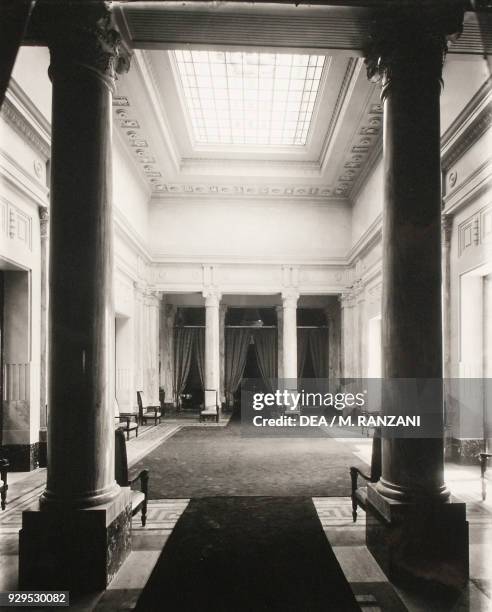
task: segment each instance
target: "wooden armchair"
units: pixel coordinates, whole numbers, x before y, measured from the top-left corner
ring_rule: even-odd
[[[358,488],[358,477],[360,476],[368,482],[374,483],[378,481],[381,475],[381,428],[377,426],[374,430],[374,434],[372,446],[372,454],[371,459],[370,474],[366,474],[356,467],[350,467],[351,485],[352,512],[353,522],[357,521],[357,507],[360,506],[364,511],[366,507],[367,491],[367,487],[362,487]]]
[[[207,417],[211,417],[215,419],[217,423],[219,422],[220,410],[218,399],[218,394],[217,390],[205,389],[204,392],[204,400],[201,406],[200,415],[199,421],[204,421]]]
[[[119,405],[117,400],[115,397],[114,403],[116,426],[119,429],[123,430],[126,434],[127,440],[129,440],[131,430],[136,432],[136,437],[138,437],[138,430],[139,426],[138,421],[138,417],[137,413],[121,413],[119,409]]]
[[[9,462],[5,457],[0,460],[0,489],[1,509],[5,510],[7,502],[6,502],[8,486],[7,481],[7,473],[10,466]]]
[[[161,422],[161,405],[152,405],[147,402],[143,391],[137,391],[137,400],[139,412],[140,424],[142,425],[147,423],[147,419],[154,419],[155,425]]]
[[[122,487],[130,487],[139,481],[141,490],[131,490],[132,498],[132,517],[141,510],[141,520],[142,526],[146,526],[146,521],[148,496],[149,470],[143,469],[139,474],[132,478],[129,477],[125,437],[122,429],[115,429],[115,481]]]

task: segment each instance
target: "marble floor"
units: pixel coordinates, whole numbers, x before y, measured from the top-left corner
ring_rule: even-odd
[[[450,612],[456,610],[467,612],[492,611],[492,535],[492,489],[490,499],[482,503],[479,468],[446,464],[446,479],[455,497],[467,503],[467,512],[470,525],[470,582],[462,597],[452,608],[431,604],[412,593],[406,592],[391,585],[365,546],[365,515],[360,511],[357,523],[352,522],[350,499],[337,497],[313,498],[322,526],[363,612]],[[71,610],[97,611],[132,610],[175,524],[188,504],[189,499],[165,499],[149,501],[148,522],[144,529],[137,515],[133,522],[132,551],[108,589],[103,593],[71,602]],[[0,515],[0,591],[16,589],[18,540],[22,510],[35,505],[44,485],[46,470],[40,469],[31,473],[10,474],[9,506]],[[138,438],[133,438],[127,445],[130,466],[174,434],[184,424],[177,419],[160,424],[142,428]],[[369,464],[371,450],[371,440],[367,438],[355,439],[336,439],[350,445],[350,450],[360,459]],[[223,426],[210,423],[211,427]]]

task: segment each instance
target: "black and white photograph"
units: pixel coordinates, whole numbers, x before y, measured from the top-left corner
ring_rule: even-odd
[[[492,8],[491,0],[0,0],[0,610],[61,608],[91,612],[488,612],[492,611]]]

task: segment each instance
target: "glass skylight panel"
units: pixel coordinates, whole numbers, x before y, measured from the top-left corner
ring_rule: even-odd
[[[325,59],[324,55],[314,55],[176,50],[172,52],[180,78],[182,90],[196,141],[200,144],[302,146],[306,144]]]

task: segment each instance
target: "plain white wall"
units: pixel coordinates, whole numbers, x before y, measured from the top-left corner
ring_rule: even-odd
[[[261,201],[208,201],[200,203],[182,200],[151,204],[150,217],[150,249],[158,256],[211,259],[215,257],[230,258],[232,262],[242,259],[277,260],[283,263],[291,261],[345,256],[350,246],[350,210],[348,206],[337,202],[320,203],[279,201],[274,203]]]

